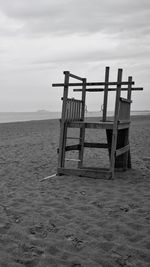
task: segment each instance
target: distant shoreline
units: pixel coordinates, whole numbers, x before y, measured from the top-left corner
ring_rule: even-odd
[[[0,112],[0,124],[5,123],[25,122],[32,121],[51,120],[55,119],[59,119],[61,116],[61,112]],[[150,115],[150,111],[131,111],[131,115],[132,117],[137,116],[145,116]],[[96,111],[93,111],[86,113],[85,117],[101,117],[102,115],[102,113]],[[113,116],[113,112],[109,111],[108,110],[108,115],[109,117]]]

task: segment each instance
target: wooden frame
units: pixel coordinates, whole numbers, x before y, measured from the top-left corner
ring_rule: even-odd
[[[98,178],[103,178],[106,174],[110,178],[114,178],[115,170],[125,170],[131,167],[131,160],[129,139],[130,117],[131,91],[137,91],[144,89],[140,87],[131,87],[135,84],[132,80],[132,76],[128,77],[128,81],[123,81],[122,76],[123,70],[118,68],[117,82],[109,82],[109,67],[106,67],[105,72],[105,82],[87,82],[85,78],[82,78],[73,74],[68,71],[64,71],[65,78],[63,83],[51,85],[57,87],[64,87],[62,110],[62,114],[60,122],[60,134],[58,154],[58,163],[57,174],[76,175]],[[86,91],[99,92],[104,92],[103,109],[102,120],[98,122],[86,121],[84,115],[85,111]],[[110,166],[108,169],[100,168],[84,167],[83,164],[84,147],[95,148],[101,148],[108,149],[110,162]],[[106,131],[107,143],[95,143],[85,142],[85,128],[102,129]],[[116,95],[114,115],[113,121],[107,121],[107,109],[108,95],[109,91],[115,91]],[[80,91],[82,95],[81,99],[68,98],[68,91],[70,87],[81,87],[73,91]],[[77,150],[78,152],[78,159],[70,159],[65,157],[66,151]],[[79,128],[79,137],[75,137],[67,136],[68,128]],[[66,168],[65,163],[68,159],[78,163],[78,167],[75,169],[69,168],[71,169]],[[67,139],[74,140],[78,140],[78,144],[71,145],[67,145]],[[121,91],[127,91],[127,97],[122,99],[121,95]],[[80,82],[70,83],[70,78],[81,81]],[[102,86],[102,88],[95,88],[94,86]],[[93,87],[94,88],[87,88],[87,86]]]

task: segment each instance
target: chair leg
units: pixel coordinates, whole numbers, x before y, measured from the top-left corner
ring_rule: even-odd
[[[84,124],[81,129],[80,127],[80,145],[79,156],[79,160],[80,160],[78,164],[78,168],[82,168],[83,162],[84,148],[85,133],[85,129]]]
[[[63,127],[62,135],[62,139],[59,146],[59,150],[58,163],[58,168],[64,167],[65,163],[65,149],[66,145],[67,133],[67,127],[65,124]]]
[[[112,135],[111,151],[110,160],[110,167],[111,175],[111,179],[114,179],[115,163],[116,155],[117,137],[117,129],[114,129]]]

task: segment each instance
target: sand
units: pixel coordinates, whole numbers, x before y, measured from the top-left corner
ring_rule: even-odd
[[[130,132],[132,164],[132,169],[126,172],[117,173],[114,180],[99,179],[99,180],[82,177],[68,176],[57,176],[40,182],[41,179],[52,174],[56,173],[57,161],[57,149],[59,137],[59,121],[53,120],[0,124],[0,267],[40,267],[54,266],[85,267],[137,266],[142,267],[150,266],[150,177],[150,116],[145,116],[132,117],[131,131]],[[86,164],[98,164],[97,150],[86,154]],[[98,134],[92,134],[90,138],[94,140]]]

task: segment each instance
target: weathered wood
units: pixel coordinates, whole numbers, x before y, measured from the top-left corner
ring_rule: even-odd
[[[103,109],[103,113],[102,120],[105,121],[106,121],[107,113],[107,108],[108,94],[108,89],[109,75],[109,67],[106,67],[105,74],[105,81],[104,94]]]
[[[108,144],[106,143],[96,143],[84,142],[84,147],[95,148],[105,148],[103,149],[108,148]]]
[[[125,121],[130,121],[130,103],[127,99],[127,101],[121,101],[120,99],[119,103],[120,101],[119,106],[119,114],[118,119],[121,123],[122,120],[122,122]]]
[[[117,129],[119,114],[119,102],[121,91],[122,72],[122,69],[118,69],[118,73],[117,82],[118,82],[116,94],[115,107],[114,120],[112,136],[111,152],[110,159],[110,168],[112,176],[113,179],[114,177],[115,160],[115,155],[117,143]]]
[[[86,88],[86,92],[103,92],[105,90],[105,86],[104,88]],[[131,91],[141,91],[144,89],[141,87],[131,87]],[[108,91],[112,92],[117,90],[117,88],[108,88]],[[81,89],[75,89],[74,87],[73,91],[77,92],[81,92],[83,90]],[[121,91],[128,91],[128,88],[121,88]]]
[[[116,156],[119,156],[123,154],[129,150],[130,149],[130,145],[129,144],[121,148],[116,150]]]
[[[58,163],[58,167],[63,167],[64,165],[65,149],[66,138],[67,134],[67,130],[65,122],[66,118],[65,119],[66,113],[67,100],[68,94],[68,90],[69,76],[69,72],[66,72],[64,82],[65,83],[63,97],[62,114],[61,118],[60,129],[59,147]]]
[[[75,144],[77,145],[69,145],[65,147],[65,151],[78,150],[80,149],[80,144]]]
[[[113,129],[113,123],[112,121],[106,122],[87,122],[79,121],[75,121],[73,122],[67,122],[67,127],[70,128],[82,128],[82,127],[84,123],[84,127],[90,129]],[[128,121],[123,121],[121,125],[121,120],[120,123],[118,125],[118,129],[124,129],[129,127],[130,122]]]
[[[81,138],[77,137],[73,137],[67,136],[67,139],[75,140],[79,140]]]
[[[68,161],[72,161],[79,162],[81,160],[77,159],[67,158],[64,160]]]
[[[83,164],[84,147],[85,133],[85,126],[83,123],[81,128],[80,126],[80,145],[79,156],[79,160],[80,160],[78,164],[78,168],[81,168]],[[83,79],[82,95],[82,103],[81,116],[81,120],[84,121],[85,109],[86,93],[86,79]]]
[[[117,145],[116,150],[118,150],[127,145],[128,143],[129,145],[129,135],[128,137],[129,131],[129,126],[128,128],[122,129],[118,129],[117,136]],[[125,153],[123,156],[123,154],[119,156],[118,154],[116,158],[115,156],[115,170],[120,169],[122,169],[123,170],[125,165],[124,162],[127,159],[127,168],[131,168],[131,165],[128,164],[131,163],[131,158],[129,159],[130,154],[129,152],[131,151],[128,151],[126,156]],[[111,155],[111,151],[112,137],[112,130],[106,129],[107,140],[108,144],[109,156]],[[127,155],[127,158],[126,157]]]
[[[130,103],[131,105],[132,101],[131,100],[124,98],[120,97],[120,100],[121,102]]]
[[[64,71],[65,77],[64,83],[57,84],[53,84],[54,87],[64,87],[64,94],[62,100],[63,100],[61,124],[61,129],[59,147],[58,170],[58,174],[75,175],[97,178],[102,178],[107,174],[109,177],[114,178],[114,171],[119,170],[126,170],[127,168],[131,168],[131,160],[129,140],[130,114],[131,96],[131,92],[143,90],[141,87],[131,87],[134,83],[131,76],[128,77],[128,81],[122,81],[122,69],[118,69],[117,82],[109,82],[109,67],[106,67],[105,72],[105,82],[87,82],[86,79]],[[86,92],[100,92],[104,91],[103,112],[102,121],[86,121],[84,117],[85,109]],[[101,148],[108,149],[109,153],[110,165],[109,169],[89,167],[83,166],[83,160],[84,148]],[[106,129],[107,143],[89,142],[85,141],[85,132],[87,128],[92,129]],[[113,121],[107,121],[107,112],[108,92],[116,91],[115,109]],[[82,92],[82,99],[80,100],[72,98],[68,98],[68,91],[69,87],[74,87],[79,85],[81,88],[72,90]],[[79,128],[80,133],[78,138],[76,137],[67,137],[67,128]],[[75,159],[65,158],[65,152],[72,150],[79,150],[79,158]],[[70,160],[78,163],[78,169],[72,169],[65,168],[65,161],[70,161]],[[78,139],[79,144],[71,145],[66,145],[66,139]],[[69,83],[69,77],[80,80],[81,82]],[[127,97],[125,98],[121,97],[121,91],[127,91]],[[96,88],[92,86],[102,86],[102,88]],[[87,86],[92,87],[94,88],[87,88]]]
[[[131,101],[132,87],[130,84],[131,81],[132,83],[132,76],[129,76],[128,79],[129,83],[128,87],[128,91],[127,96],[128,100],[130,100]],[[127,167],[130,168],[131,168],[131,158],[130,149],[127,154]],[[129,143],[129,128],[128,131],[127,143]],[[131,104],[130,106],[130,111],[131,109]]]
[[[129,82],[128,87],[127,99],[130,100],[131,100],[131,95],[132,91],[131,93],[132,89],[131,83],[132,81],[132,76],[129,76],[128,79]],[[143,88],[142,87],[142,89],[143,89]]]
[[[86,86],[103,86],[107,83],[103,82],[88,82],[87,81]],[[65,83],[55,83],[51,85],[53,86],[51,87],[64,87]],[[82,88],[82,83],[69,83],[68,86],[70,87],[77,86],[81,86]],[[116,87],[119,83],[117,82],[108,82],[108,86],[111,85],[116,85]],[[122,85],[127,85],[130,83],[127,81],[123,81],[119,84]],[[133,80],[131,84],[134,85],[134,81]]]
[[[85,79],[78,76],[71,73],[69,73],[69,76],[72,78],[83,81]]]
[[[67,98],[66,105],[66,109],[65,120],[68,121],[76,121],[81,120],[82,116],[81,118],[81,111],[83,103],[82,100],[78,100],[73,98]]]
[[[81,169],[72,169],[62,168],[58,168],[57,173],[59,175],[71,175],[82,176],[91,178],[100,179],[106,178],[110,178],[111,174],[109,170],[99,169],[98,170],[90,169],[82,168],[84,169],[79,168]]]

